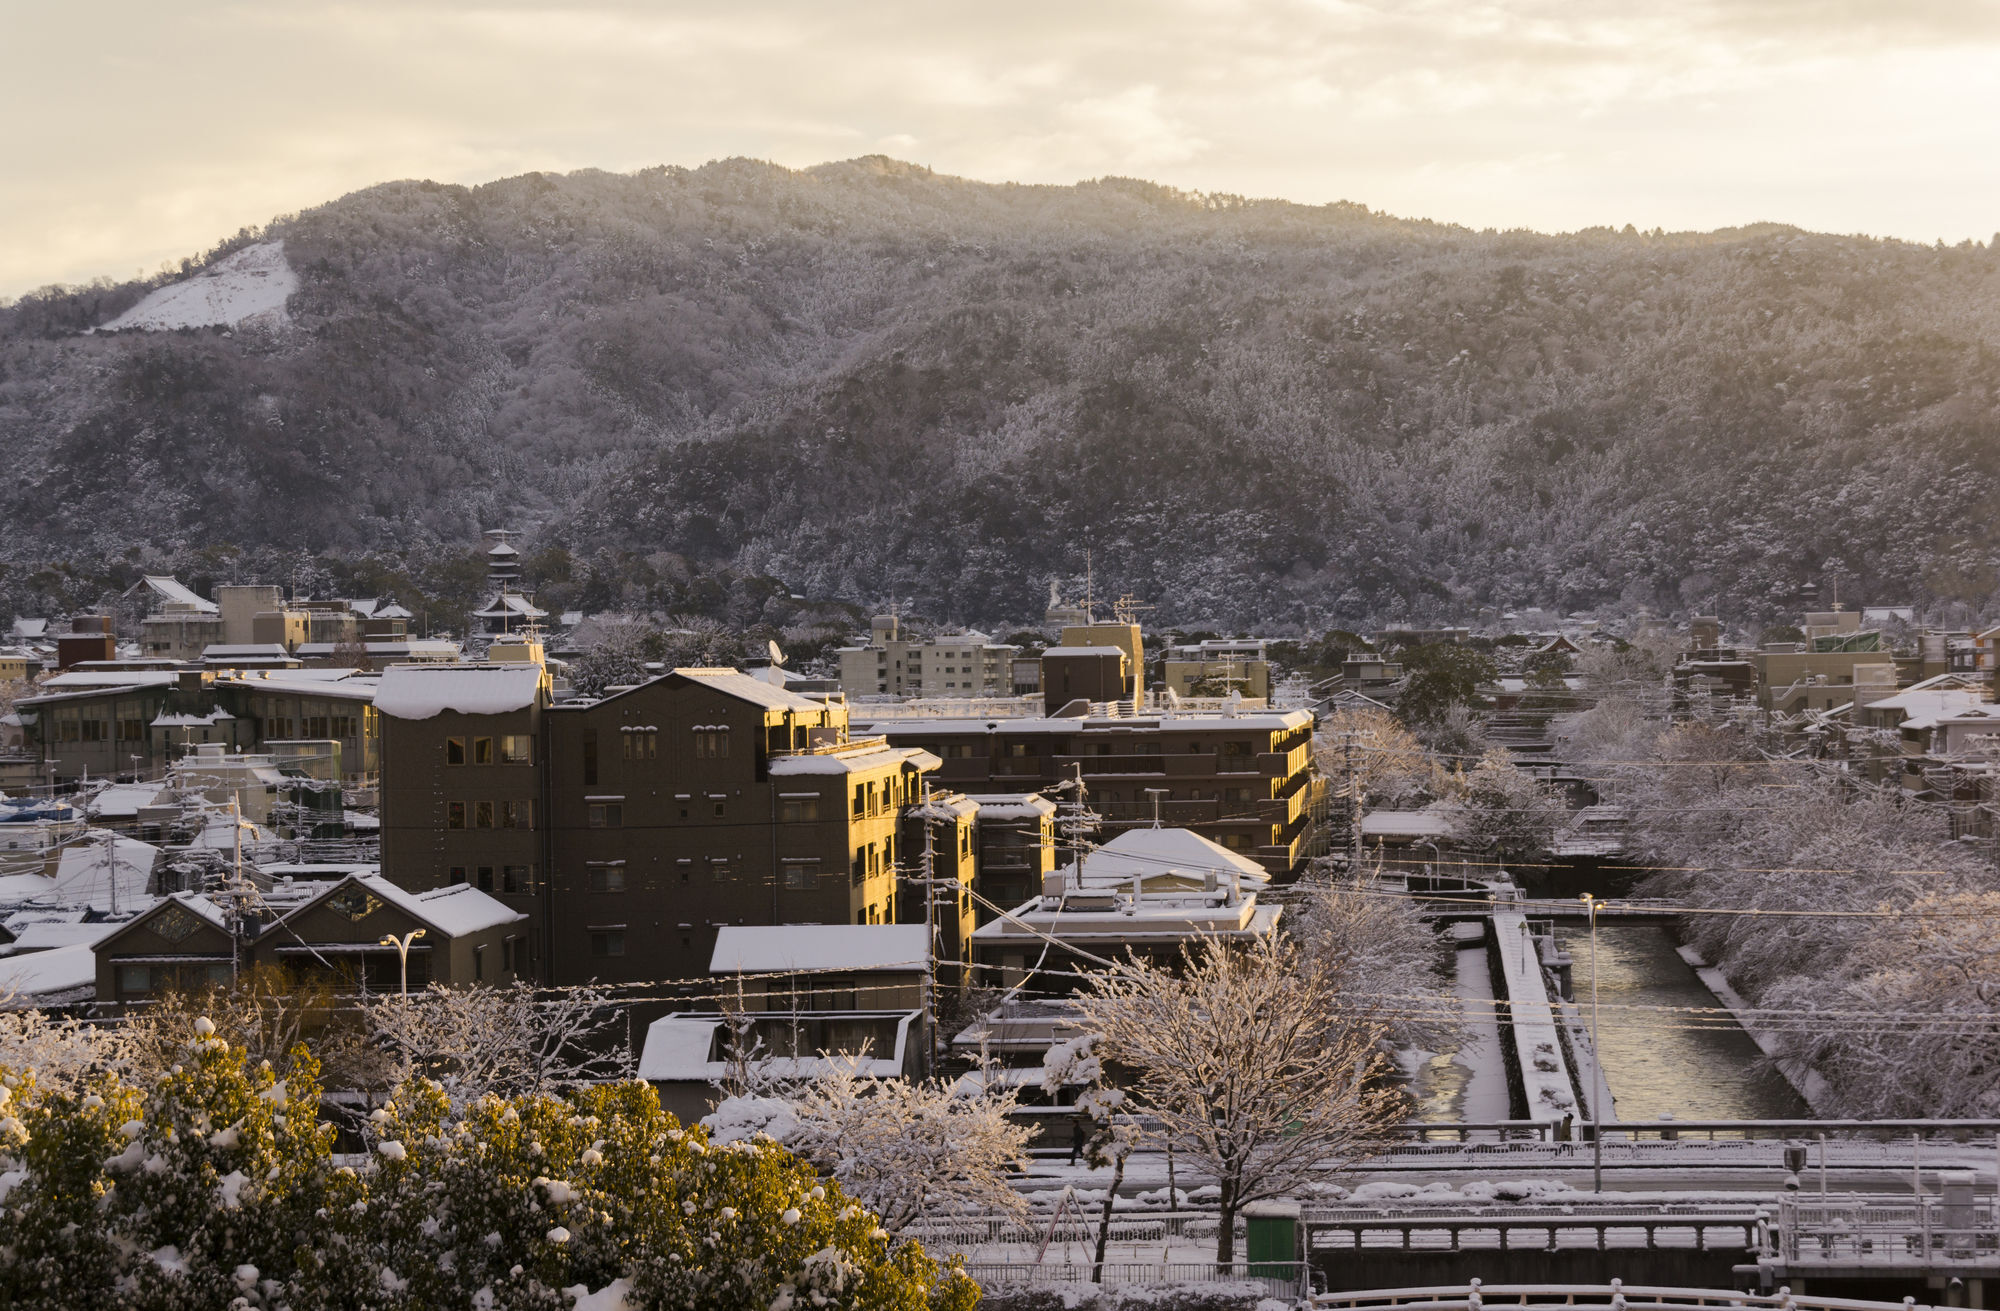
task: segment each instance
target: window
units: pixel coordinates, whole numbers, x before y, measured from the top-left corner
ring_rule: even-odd
[[[816,890],[819,884],[820,862],[817,858],[803,859],[786,859],[782,863],[783,886],[789,890]]]
[[[476,765],[491,765],[494,761],[494,740],[489,737],[473,738],[472,763]]]
[[[503,940],[502,947],[502,964],[503,972],[511,974],[515,969],[515,939],[510,937]]]
[[[622,805],[613,803],[594,803],[589,806],[588,815],[588,826],[592,828],[622,828]]]
[[[812,822],[818,820],[818,796],[785,799],[782,803],[781,810],[782,819],[787,822]]]
[[[715,818],[723,818],[726,814],[726,803],[718,800],[713,803],[713,813]]]
[[[729,858],[711,858],[710,862],[712,881],[717,882],[734,882],[737,876],[737,868]]]
[[[482,892],[492,892],[494,887],[494,867],[477,867],[477,887]]]
[[[508,865],[501,868],[502,877],[501,890],[506,893],[517,895],[531,893],[534,889],[534,865]]]
[[[975,748],[969,743],[956,743],[947,745],[944,752],[945,758],[960,759],[973,758]]]
[[[657,730],[648,729],[622,729],[623,749],[624,758],[628,760],[648,760],[657,758]]]
[[[467,882],[467,867],[455,866],[448,869],[448,883],[452,885],[461,885]]]
[[[866,794],[864,788],[858,784],[854,786],[852,805],[852,816],[861,818],[866,812]]]
[[[592,930],[589,935],[590,955],[598,957],[622,957],[625,953],[625,934],[622,926],[615,928]]]
[[[588,872],[588,886],[590,892],[603,894],[614,893],[621,893],[625,891],[625,869],[621,866],[600,866],[590,868]]]
[[[83,741],[102,741],[105,737],[105,721],[97,719],[84,719],[81,725],[81,735]]]
[[[584,785],[594,785],[598,783],[598,744],[596,730],[586,730],[582,742],[583,762],[582,767]]]
[[[474,946],[473,957],[473,976],[475,981],[484,981],[484,945]]]
[[[143,740],[146,736],[146,728],[144,719],[127,718],[117,721],[118,736],[122,741],[134,742]]]
[[[694,733],[695,757],[705,759],[726,759],[729,755],[729,730],[727,726],[714,726],[695,729]]]
[[[500,738],[501,764],[527,765],[532,763],[532,737],[525,735],[507,735]]]
[[[534,828],[533,817],[534,803],[530,800],[505,801],[501,803],[501,828],[530,829]]]
[[[478,801],[473,804],[473,827],[483,829],[490,829],[495,827],[495,803],[491,801]]]
[[[447,829],[463,830],[467,827],[466,803],[459,801],[455,801],[447,803]]]

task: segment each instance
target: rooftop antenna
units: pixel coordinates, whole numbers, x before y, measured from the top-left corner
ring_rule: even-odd
[[[1119,624],[1133,624],[1138,622],[1137,615],[1154,610],[1155,606],[1140,601],[1130,593],[1124,593],[1114,604],[1114,617]]]
[[[1094,624],[1094,575],[1091,549],[1086,548],[1086,577],[1083,607],[1086,624]]]

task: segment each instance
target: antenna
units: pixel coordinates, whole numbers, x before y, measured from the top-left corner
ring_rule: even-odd
[[[1085,590],[1083,600],[1083,608],[1086,624],[1094,624],[1094,573],[1091,550],[1086,547],[1086,569]]]
[[[1137,616],[1142,613],[1149,612],[1155,609],[1154,605],[1140,601],[1130,593],[1125,593],[1114,603],[1113,610],[1116,621],[1122,624],[1133,624],[1138,622]]]

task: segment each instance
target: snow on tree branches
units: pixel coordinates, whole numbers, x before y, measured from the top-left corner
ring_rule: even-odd
[[[1365,1157],[1403,1115],[1402,1095],[1389,1085],[1381,1024],[1347,1016],[1337,1002],[1339,982],[1323,962],[1282,941],[1268,940],[1252,948],[1236,948],[1210,942],[1187,952],[1178,969],[1130,959],[1092,978],[1078,998],[1081,1028],[1099,1038],[1098,1055],[1136,1073],[1135,1094],[1179,1150],[1213,1178],[1220,1189],[1217,1261],[1234,1260],[1234,1220],[1242,1205],[1295,1191],[1333,1166]]]

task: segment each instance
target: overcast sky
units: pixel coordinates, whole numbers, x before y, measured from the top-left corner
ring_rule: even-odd
[[[0,158],[0,294],[157,268],[239,229],[379,181],[416,176],[471,183],[534,169],[631,168],[745,155],[797,166],[879,152],[978,179],[1062,182],[1119,173],[1196,189],[1319,202],[1344,198],[1404,216],[1558,231],[1606,223],[1705,229],[1762,220],[1923,240],[1991,239],[2000,225],[2000,0],[1011,0],[978,4],[741,0],[683,4],[265,0],[253,4],[0,0],[0,102],[9,146]]]

